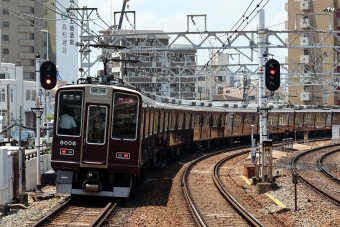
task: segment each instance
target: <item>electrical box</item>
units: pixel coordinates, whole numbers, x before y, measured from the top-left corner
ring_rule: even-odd
[[[309,28],[310,26],[310,22],[309,18],[301,18],[300,21],[300,28]]]
[[[304,0],[300,1],[300,9],[303,10],[310,10],[311,4],[311,2],[309,1]]]
[[[310,42],[308,38],[306,37],[300,37],[300,46],[309,46],[310,44]]]
[[[304,63],[309,64],[310,62],[310,56],[308,55],[300,55],[300,63]]]
[[[271,152],[272,148],[272,140],[263,140],[263,148],[265,152]]]

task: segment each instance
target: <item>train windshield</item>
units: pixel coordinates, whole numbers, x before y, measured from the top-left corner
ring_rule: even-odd
[[[114,96],[113,124],[112,125],[112,138],[116,139],[125,140],[125,139],[130,140],[135,140],[137,131],[137,122],[138,110],[139,100],[137,96],[129,94],[115,93]]]
[[[81,128],[81,118],[83,110],[83,91],[62,91],[59,93],[58,104],[58,110],[57,135],[63,135],[80,136]]]

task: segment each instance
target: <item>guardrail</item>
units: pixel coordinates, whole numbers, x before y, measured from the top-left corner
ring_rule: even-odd
[[[29,150],[25,150],[25,160],[29,160],[37,157],[37,150],[35,149],[31,149]],[[52,147],[44,145],[46,146],[40,146],[40,155],[42,155],[50,153]],[[0,147],[3,146],[10,146],[11,141],[2,141],[4,142],[0,142]],[[22,142],[22,145],[24,145],[24,142]],[[23,148],[25,147],[23,146],[22,146]]]

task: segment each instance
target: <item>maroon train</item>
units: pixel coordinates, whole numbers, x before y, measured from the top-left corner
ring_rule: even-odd
[[[185,151],[201,147],[208,148],[217,145],[239,142],[243,143],[250,142],[251,125],[253,125],[256,137],[258,133],[258,113],[256,107],[252,108],[244,105],[211,103],[205,103],[197,101],[178,100],[145,95],[134,89],[125,86],[89,84],[66,85],[57,90],[55,102],[55,125],[53,133],[52,158],[51,164],[57,175],[56,182],[57,192],[84,195],[114,197],[128,197],[133,184],[144,175],[149,167],[155,165],[160,161],[180,154]],[[281,106],[273,106],[268,117],[268,130],[271,139],[276,140],[290,136],[294,136],[294,130],[299,137],[304,131],[309,131],[309,136],[319,136],[330,134],[332,126],[340,124],[339,109],[301,108],[285,108]],[[59,128],[59,121],[63,108],[67,108],[76,121],[77,128],[67,130]]]

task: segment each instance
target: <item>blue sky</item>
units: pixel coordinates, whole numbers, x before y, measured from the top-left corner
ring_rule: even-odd
[[[162,30],[165,32],[184,32],[187,28],[187,15],[207,14],[207,31],[230,31],[250,5],[249,9],[245,15],[248,16],[262,0],[172,0],[168,1],[162,0],[129,0],[129,11],[136,11],[136,29],[145,30]],[[285,30],[285,22],[288,16],[285,10],[285,1],[279,0],[264,0],[260,5],[261,8],[265,3],[265,26],[273,30]],[[99,16],[108,24],[113,24],[113,12],[122,10],[123,0],[78,0],[79,7],[87,6],[89,8],[98,8]],[[204,31],[204,22],[203,17],[195,17],[196,27],[190,21],[190,31]],[[204,65],[209,58],[207,51],[198,50],[198,63]],[[256,16],[248,25],[245,30],[255,31],[259,20]],[[276,56],[277,60],[284,62],[287,51],[280,51]],[[122,29],[131,29],[130,25],[124,17]],[[102,63],[97,63],[90,71],[93,72],[102,68]],[[103,29],[90,23],[91,28],[96,32]],[[100,51],[95,50],[92,52],[94,59]],[[98,20],[95,21],[103,27],[107,26]],[[132,23],[133,21],[132,14],[129,18]],[[257,13],[254,13],[249,17],[251,18]],[[197,36],[197,40],[202,37]],[[286,37],[282,37],[283,41]]]

